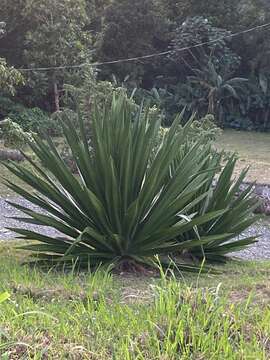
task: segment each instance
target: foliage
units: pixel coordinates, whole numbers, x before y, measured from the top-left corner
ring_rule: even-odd
[[[132,96],[129,98],[127,88],[115,82],[105,81],[98,81],[97,77],[97,73],[89,63],[81,73],[81,78],[78,84],[74,85],[70,84],[65,84],[64,88],[65,92],[65,109],[72,109],[76,112],[78,111],[87,123],[91,123],[91,115],[92,111],[95,106],[101,111],[105,104],[111,104],[114,95],[120,95],[125,96],[130,105],[134,108],[134,112],[137,106],[133,100]]]
[[[260,72],[257,77],[253,77],[250,81],[249,86],[244,93],[242,99],[242,105],[240,109],[240,116],[250,119],[251,115],[253,119],[254,119],[250,125],[251,129],[260,130],[270,130],[270,109],[269,105],[270,97],[270,74],[267,72]],[[245,98],[243,102],[243,97]]]
[[[191,123],[187,132],[187,140],[193,143],[199,141],[203,138],[206,143],[209,143],[217,140],[218,136],[223,132],[216,124],[213,115],[209,114],[204,117],[204,118],[197,120],[194,119]],[[157,138],[156,143],[154,149],[154,153],[157,152],[159,147],[162,143],[165,137],[169,130],[169,128],[164,127],[160,127],[159,134]],[[182,129],[184,125],[179,125],[179,128]]]
[[[155,52],[162,51],[166,47],[168,32],[168,24],[165,17],[160,12],[159,2],[151,0],[147,1],[143,0],[121,0],[110,2],[105,8],[103,22],[97,43],[99,59],[106,61],[141,56]],[[152,77],[151,73],[155,72],[157,68],[161,68],[160,60],[151,59],[150,61],[144,60],[133,64],[125,63],[119,65],[115,64],[107,70],[110,78],[112,73],[115,74],[122,80],[128,75],[130,78],[131,87],[144,86],[149,86],[152,82]]]
[[[154,256],[159,254],[164,262],[169,254],[177,252],[182,253],[191,249],[218,242],[222,244],[224,239],[228,239],[231,235],[226,231],[217,235],[198,237],[197,231],[182,242],[175,241],[197,227],[220,218],[228,209],[225,202],[226,192],[219,194],[221,203],[225,205],[216,211],[197,214],[192,210],[209,196],[213,171],[210,147],[205,145],[200,141],[188,146],[186,138],[190,123],[180,129],[178,125],[181,117],[177,117],[153,158],[153,150],[160,126],[160,118],[150,120],[147,109],[140,108],[134,116],[132,108],[124,95],[112,100],[111,108],[95,112],[92,123],[93,133],[91,140],[92,151],[90,152],[82,120],[79,135],[71,121],[62,122],[63,132],[79,171],[80,178],[75,177],[59,155],[51,139],[46,142],[37,137],[29,145],[46,170],[29,160],[35,169],[34,173],[19,165],[5,165],[10,171],[35,189],[39,193],[34,195],[23,188],[7,180],[8,186],[31,202],[46,210],[48,214],[41,214],[18,205],[13,205],[31,217],[22,221],[43,225],[50,225],[63,234],[62,238],[54,238],[23,229],[13,229],[25,240],[37,239],[38,243],[29,245],[23,248],[36,252],[39,260],[49,260],[55,262],[77,262],[82,266],[97,266],[101,263],[113,265],[121,264],[125,269],[137,263],[153,264]],[[239,208],[239,218],[249,214],[249,208]],[[180,269],[195,270],[191,265],[183,263]]]
[[[77,78],[78,74],[69,71],[65,66],[77,65],[83,63],[90,58],[91,36],[89,31],[85,30],[88,23],[86,11],[86,5],[84,0],[60,0],[56,1],[52,0],[39,0],[34,2],[29,1],[25,7],[23,13],[25,18],[30,19],[33,27],[26,32],[24,41],[25,47],[24,58],[31,67],[63,67],[61,71],[53,70],[44,73],[34,72],[29,74],[30,78],[29,85],[36,90],[36,84],[45,82],[47,94],[54,100],[49,110],[56,111],[60,110],[60,100],[62,87],[64,82],[71,78]],[[42,79],[43,75],[47,78]],[[38,91],[44,91],[42,88]]]
[[[113,82],[109,81],[98,81],[97,77],[97,73],[89,63],[88,66],[85,66],[81,73],[81,81],[77,84],[65,84],[64,87],[65,92],[64,107],[62,111],[54,113],[52,117],[57,120],[65,121],[67,117],[74,123],[77,119],[78,112],[84,121],[87,140],[89,141],[91,137],[92,121],[92,112],[95,107],[100,111],[103,111],[103,107],[112,103],[113,96],[124,96],[135,113],[138,106],[133,98],[133,94],[137,92],[135,88],[129,97],[127,88],[123,84],[119,84],[115,78]],[[60,151],[60,156],[66,163],[74,174],[78,172],[70,147],[66,143],[66,146],[62,147]],[[149,115],[153,112],[152,108]]]
[[[203,90],[202,93],[206,95],[208,102],[208,108],[207,113],[213,114],[218,122],[221,126],[224,122],[225,111],[225,107],[231,99],[238,100],[239,98],[238,93],[242,90],[243,93],[243,83],[247,82],[248,80],[244,78],[230,78],[222,77],[217,71],[214,65],[210,59],[206,66],[201,69],[193,69],[194,75],[188,78],[190,82],[195,84]],[[197,100],[202,103],[203,98]]]
[[[0,129],[0,136],[1,138],[4,142],[4,146],[10,148],[18,149],[22,149],[27,143],[30,139],[31,142],[32,137],[31,133],[24,132],[20,125],[14,122],[10,119],[4,119],[0,124],[1,128]]]
[[[9,67],[7,64],[5,59],[1,58],[0,59],[0,86],[1,92],[13,95],[15,94],[15,90],[16,86],[23,84],[24,84],[24,79],[20,72],[13,67]]]
[[[204,63],[204,58],[211,58],[214,65],[218,71],[226,69],[226,72],[231,72],[238,68],[240,58],[229,48],[228,44],[230,40],[229,36],[232,33],[226,29],[214,27],[209,19],[199,16],[197,17],[188,17],[175,31],[174,37],[172,41],[172,48],[173,52],[172,56],[178,63],[183,65],[186,71],[192,70],[196,65]],[[180,52],[177,50],[186,47],[195,46],[202,43],[210,43],[203,46]]]
[[[213,115],[209,114],[206,115],[206,116],[201,119],[193,121],[190,127],[189,136],[190,140],[195,141],[201,139],[199,138],[204,138],[207,143],[217,140],[218,136],[221,134],[222,130],[216,125],[215,120]]]
[[[122,82],[126,79],[125,84],[129,95],[134,88],[140,88],[138,92],[153,98],[150,89],[156,88],[160,95],[160,107],[166,113],[164,126],[169,126],[177,113],[186,108],[188,118],[195,109],[202,118],[207,112],[206,98],[207,94],[198,84],[190,84],[189,77],[194,75],[194,69],[201,69],[207,77],[209,57],[217,73],[224,81],[235,78],[249,78],[249,84],[242,84],[246,93],[242,95],[238,92],[239,99],[234,100],[232,96],[222,98],[222,106],[213,101],[216,108],[223,109],[220,121],[222,126],[268,131],[270,114],[268,94],[260,85],[269,77],[270,67],[269,28],[266,26],[254,31],[231,37],[233,33],[270,22],[269,3],[262,0],[224,0],[220,1],[186,0],[177,1],[167,0],[122,0],[118,1],[114,0],[2,0],[0,20],[0,55],[2,66],[2,76],[5,80],[11,70],[12,74],[10,86],[5,85],[7,91],[16,91],[15,101],[27,108],[39,107],[49,112],[61,111],[65,105],[66,93],[65,84],[75,88],[81,88],[81,83],[85,81],[84,66],[92,61],[96,63],[166,52],[161,56],[154,56],[143,60],[118,62],[97,67],[97,85],[101,88],[105,87],[109,90],[113,75]],[[21,87],[13,82],[16,68],[53,67],[50,71],[30,71],[25,74],[25,86]],[[206,42],[209,44],[184,51],[178,52],[179,48],[199,45]],[[1,93],[0,102],[1,117],[7,117],[7,113],[2,115],[2,102],[3,98]],[[78,64],[85,64],[78,68],[65,68]],[[166,56],[167,51],[173,52]],[[60,66],[58,70],[53,68]]]
[[[0,96],[0,105],[1,103],[0,112],[0,119],[3,119],[8,117],[10,113],[14,113],[13,114],[21,112],[25,110],[25,108],[21,103],[14,101],[15,99],[8,96],[2,95],[4,96]]]
[[[209,171],[209,176],[208,180],[203,187],[202,193],[207,192],[207,196],[192,209],[190,209],[190,214],[194,213],[202,215],[223,209],[227,210],[217,219],[197,226],[178,238],[180,243],[188,239],[196,234],[199,238],[202,236],[218,236],[227,231],[228,235],[226,238],[204,244],[205,245],[192,248],[187,253],[196,258],[204,257],[209,261],[226,261],[226,255],[242,249],[254,241],[254,237],[246,237],[238,238],[244,230],[258,220],[258,217],[252,214],[258,207],[260,203],[253,194],[253,185],[248,186],[243,190],[242,185],[245,180],[248,170],[247,168],[241,172],[237,179],[234,179],[235,169],[237,158],[235,154],[224,153],[223,151],[219,153],[209,146],[209,156],[208,160],[205,164],[205,169]],[[221,131],[215,124],[213,120],[213,116],[209,115],[199,121],[193,121],[187,132],[188,143],[182,150],[182,154],[174,161],[175,167],[170,168],[172,173],[178,168],[179,164],[189,151],[191,145],[200,140],[204,139],[206,143],[216,140]],[[160,135],[163,139],[167,131],[163,129]]]
[[[74,122],[77,118],[77,114],[79,113],[85,124],[85,129],[87,140],[90,141],[92,130],[92,113],[94,108],[96,107],[98,111],[103,111],[104,106],[110,105],[114,96],[124,96],[129,105],[135,113],[138,106],[133,99],[133,95],[136,89],[129,95],[127,90],[124,86],[117,83],[117,81],[112,82],[108,81],[98,81],[97,77],[97,73],[89,63],[88,66],[85,66],[81,74],[82,76],[81,80],[77,85],[65,84],[64,88],[65,92],[65,106],[62,112],[55,113],[54,118],[62,118],[63,122],[68,117]],[[67,145],[61,152],[61,156],[71,168],[75,174],[77,171],[72,154],[69,147]]]
[[[59,136],[61,133],[61,128],[59,125],[59,123],[42,110],[38,108],[34,108],[32,109],[26,109],[20,112],[12,113],[9,114],[10,118],[22,128],[26,132],[32,132],[37,133],[42,135],[45,134],[49,134],[53,136]]]
[[[250,4],[253,0],[249,1],[235,0],[223,0],[218,2],[214,0],[210,0],[206,3],[202,0],[182,0],[177,3],[178,7],[181,12],[181,18],[195,17],[199,17],[206,18],[216,27],[228,29],[232,31],[236,31],[243,27],[243,26],[247,26],[254,21],[254,17],[252,18],[246,13],[249,12]],[[263,6],[258,5],[256,10],[258,11]],[[245,6],[248,11],[243,11]],[[251,22],[247,23],[248,19]]]
[[[6,59],[5,59],[0,56],[0,92],[13,95],[15,94],[15,90],[16,86],[24,84],[24,79],[21,73],[13,67],[8,66]],[[4,22],[0,22],[0,39],[3,35],[4,37],[6,25]]]
[[[197,233],[199,238],[206,236],[217,236],[227,232],[228,236],[222,239],[214,240],[202,246],[204,247],[191,248],[190,253],[196,257],[204,257],[208,260],[217,262],[226,261],[226,255],[242,249],[255,241],[254,237],[239,237],[243,231],[258,220],[258,217],[253,215],[254,210],[258,208],[260,202],[252,195],[253,191],[253,185],[248,186],[244,191],[241,186],[245,179],[248,170],[243,170],[236,180],[234,180],[234,172],[237,158],[233,155],[226,161],[221,172],[219,170],[223,159],[223,154],[212,153],[212,157],[206,165],[208,169],[213,169],[208,182],[204,186],[201,192],[208,191],[207,197],[194,207],[193,212],[201,215],[217,211],[222,209],[226,209],[219,218],[204,224],[197,226],[193,231]],[[180,242],[184,241],[193,234],[189,233],[178,238]]]

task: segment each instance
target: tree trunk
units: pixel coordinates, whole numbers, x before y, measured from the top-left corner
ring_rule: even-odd
[[[270,110],[268,107],[267,109],[264,116],[264,130],[266,130],[268,125],[269,118],[269,114]]]
[[[55,110],[56,112],[60,111],[60,100],[59,95],[58,86],[56,82],[55,81],[53,85],[54,91],[54,100]]]

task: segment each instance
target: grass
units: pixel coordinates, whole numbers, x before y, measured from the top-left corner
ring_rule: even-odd
[[[9,181],[14,181],[19,185],[25,187],[30,190],[30,187],[26,185],[12,174],[0,163],[0,174],[1,178],[3,178],[11,180]],[[0,196],[5,197],[9,197],[16,196],[13,191],[8,188],[3,182],[2,179],[0,179]]]
[[[120,274],[111,275],[101,270],[94,274],[50,271],[45,273],[39,269],[21,265],[22,255],[14,251],[14,241],[0,246],[0,275],[1,291],[8,290],[11,295],[10,299],[0,305],[1,341],[1,359],[115,359],[119,360],[186,359],[231,359],[270,359],[270,311],[269,307],[270,283],[270,262],[238,264],[233,264],[226,267],[226,272],[220,275],[200,275],[199,279],[195,275],[172,277],[139,277]]]
[[[237,152],[239,156],[238,167],[239,171],[249,165],[250,165],[250,169],[247,179],[252,182],[255,181],[262,184],[270,184],[270,133],[263,133],[243,131],[225,130],[217,141],[217,149],[225,149],[226,151]]]

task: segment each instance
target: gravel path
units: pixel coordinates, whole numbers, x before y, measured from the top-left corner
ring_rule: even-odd
[[[18,216],[25,217],[26,215],[17,210],[6,202],[4,197],[0,197],[0,240],[13,239],[16,237],[16,234],[6,229],[8,227],[14,228],[19,227],[42,233],[49,236],[53,236],[57,234],[55,230],[49,227],[41,227],[37,225],[34,225],[20,222],[10,218],[11,217]],[[8,197],[7,200],[11,201],[34,210],[40,209],[22,198],[16,197]]]
[[[256,225],[251,228],[244,233],[248,236],[253,236],[257,234],[261,234],[261,236],[258,243],[251,247],[245,250],[238,253],[237,256],[246,259],[250,259],[254,260],[261,259],[270,259],[270,220],[269,223],[263,222]],[[13,219],[8,218],[20,215],[20,212],[15,209],[7,203],[6,203],[4,198],[0,197],[0,240],[13,239],[17,235],[4,228],[9,227],[21,227],[22,225],[21,223]],[[35,231],[41,232],[47,235],[52,236],[57,235],[56,231],[49,227],[42,227],[42,230],[38,225],[24,224],[23,225],[24,228]],[[28,203],[25,199],[19,198],[9,197],[8,200],[15,202],[21,205],[29,207],[36,210],[39,208]]]

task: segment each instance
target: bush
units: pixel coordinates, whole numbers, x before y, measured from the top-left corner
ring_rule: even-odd
[[[194,120],[190,128],[190,133],[189,135],[191,140],[195,141],[198,140],[203,137],[204,138],[206,142],[215,141],[217,138],[222,132],[222,130],[216,125],[214,116],[210,114],[206,115],[206,116],[199,120]]]
[[[38,108],[34,108],[30,109],[26,109],[20,112],[12,113],[9,115],[12,120],[13,121],[20,125],[23,130],[27,132],[32,132],[37,133],[41,135],[45,133],[53,136],[57,136],[61,135],[61,128],[59,122],[50,117],[47,113]]]
[[[20,85],[24,85],[25,84],[25,80],[22,74],[18,70],[11,66],[8,66],[6,59],[0,57],[0,86],[1,92],[12,95],[15,95],[16,91],[16,87]]]
[[[0,136],[1,138],[4,142],[4,146],[10,148],[16,149],[20,149],[24,148],[27,143],[32,137],[31,133],[28,133],[24,132],[22,128],[18,124],[14,122],[10,119],[5,119],[7,120],[3,120],[0,124]]]
[[[62,233],[62,237],[54,238],[24,229],[14,229],[25,241],[34,239],[39,242],[22,247],[37,253],[37,259],[41,261],[62,262],[84,266],[93,267],[103,264],[118,265],[125,269],[136,267],[138,263],[153,265],[158,254],[163,264],[168,263],[168,255],[176,252],[180,254],[215,243],[221,243],[230,236],[225,229],[216,236],[206,232],[200,237],[194,229],[217,219],[228,211],[226,202],[227,194],[226,189],[218,194],[220,201],[217,211],[200,213],[193,210],[209,197],[211,190],[213,175],[212,153],[208,145],[202,145],[202,141],[190,144],[186,137],[191,127],[189,122],[185,127],[179,128],[181,116],[177,117],[173,125],[166,134],[157,152],[153,155],[153,151],[160,128],[160,117],[150,120],[148,111],[140,108],[135,115],[125,96],[120,96],[112,101],[111,108],[95,112],[92,117],[92,149],[90,153],[83,122],[79,123],[80,134],[70,121],[62,122],[63,132],[79,171],[79,178],[74,175],[59,155],[52,141],[46,142],[35,136],[35,141],[28,143],[46,170],[29,160],[36,170],[34,172],[19,164],[5,164],[9,170],[36,190],[36,195],[9,181],[5,181],[10,188],[47,212],[46,214],[41,214],[16,204],[12,204],[29,216],[25,221],[45,226],[49,225]],[[187,270],[198,270],[196,266],[178,262],[180,269]],[[239,207],[239,216],[245,217],[249,209]]]
[[[255,124],[247,117],[242,117],[238,114],[230,114],[226,116],[226,119],[224,123],[224,127],[231,128],[237,130],[245,130],[249,131],[254,130],[260,130],[260,128],[256,129]]]
[[[203,118],[198,120],[192,120],[188,128],[187,135],[187,141],[193,143],[198,141],[202,139],[207,143],[215,141],[222,131],[215,123],[213,115],[209,114]],[[164,139],[169,129],[168,127],[160,127],[159,133],[155,143],[154,152],[157,152],[159,147]],[[183,125],[179,124],[179,131],[183,130]],[[159,112],[155,113],[158,117]],[[151,110],[150,113],[151,116]]]
[[[5,96],[0,96],[0,119],[8,118],[9,114],[18,114],[26,109],[22,104],[12,101],[9,97]]]
[[[133,98],[133,94],[136,93],[135,89],[129,97],[127,88],[121,85],[107,81],[98,81],[97,74],[92,67],[86,66],[82,72],[80,83],[76,86],[66,84],[64,88],[65,90],[65,102],[66,108],[59,115],[66,119],[67,112],[72,119],[77,116],[77,112],[79,111],[85,122],[85,128],[87,133],[87,137],[91,138],[91,130],[92,112],[95,106],[99,111],[103,111],[104,105],[110,105],[114,96],[124,96],[135,113],[138,107]]]

